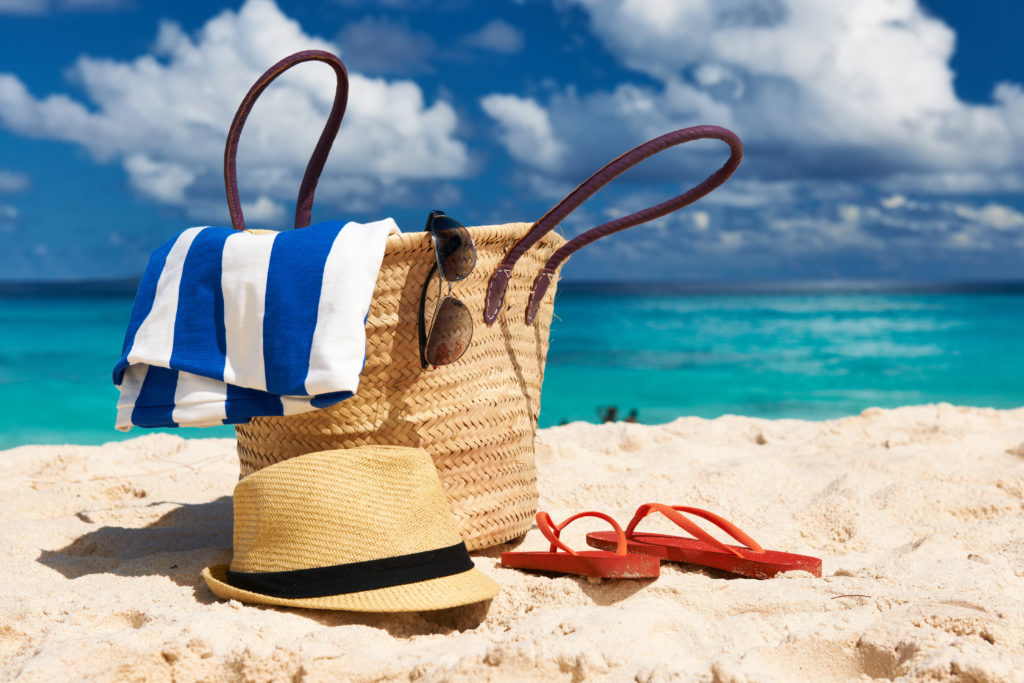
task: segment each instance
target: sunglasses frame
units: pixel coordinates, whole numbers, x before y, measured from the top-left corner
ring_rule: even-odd
[[[468,230],[457,221],[447,216],[443,211],[435,210],[430,212],[424,230],[430,232],[434,248],[435,261],[425,282],[421,295],[418,332],[421,364],[424,369],[454,363],[464,354],[472,340],[473,330],[472,316],[463,302],[452,294],[452,283],[461,281],[469,276],[475,268],[477,257],[476,247]],[[468,326],[468,338],[465,344],[456,355],[449,357],[428,359],[431,338],[443,307],[447,305],[461,308],[460,315],[464,313],[464,319]],[[473,262],[466,271],[451,278],[446,277],[442,258],[439,234],[435,224],[440,217],[452,222],[468,242],[468,247],[472,250]],[[438,275],[438,301],[435,307],[429,328],[427,328],[425,312],[427,292],[436,271]],[[448,292],[444,293],[444,282],[448,284]],[[460,245],[460,249],[466,245]]]

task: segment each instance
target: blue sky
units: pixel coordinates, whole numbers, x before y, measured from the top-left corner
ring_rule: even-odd
[[[405,230],[419,230],[428,209],[443,208],[469,225],[534,219],[605,162],[644,140],[676,128],[703,123],[729,126],[745,141],[746,159],[732,181],[699,204],[654,223],[609,238],[574,257],[563,273],[573,279],[757,280],[826,279],[949,280],[1020,279],[1024,244],[1024,65],[1016,31],[1024,20],[1024,6],[1012,0],[965,3],[955,0],[512,0],[359,0],[287,1],[0,0],[0,280],[110,278],[137,275],[154,247],[187,226],[227,223],[221,172],[224,135],[241,96],[264,69],[290,52],[315,47],[340,53],[351,74],[350,108],[317,194],[314,220],[395,218]],[[241,139],[240,186],[251,226],[287,228],[301,173],[332,97],[332,75],[323,65],[304,65],[284,75],[258,104]],[[722,146],[703,142],[675,149],[621,177],[565,222],[566,235],[659,201],[699,180],[725,160]]]

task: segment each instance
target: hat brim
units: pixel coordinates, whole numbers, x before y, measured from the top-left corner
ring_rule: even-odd
[[[209,566],[203,570],[202,576],[213,593],[224,600],[232,599],[247,603],[303,608],[368,612],[402,612],[435,610],[471,604],[496,597],[500,589],[497,583],[478,570],[474,569],[448,576],[407,584],[351,593],[308,598],[282,598],[256,593],[235,587],[227,581],[227,564]]]

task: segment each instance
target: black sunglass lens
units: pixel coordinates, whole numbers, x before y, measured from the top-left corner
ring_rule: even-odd
[[[446,281],[453,282],[463,279],[471,273],[475,265],[476,257],[475,245],[468,230],[457,221],[446,216],[436,216],[431,225],[431,233],[433,237],[442,276]]]
[[[466,305],[454,297],[445,296],[438,308],[435,319],[430,329],[425,348],[425,357],[428,363],[437,366],[449,364],[461,357],[471,342],[473,331],[472,315]]]

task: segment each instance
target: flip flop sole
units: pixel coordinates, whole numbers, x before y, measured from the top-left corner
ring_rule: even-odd
[[[627,540],[627,552],[649,555],[668,561],[709,567],[753,578],[766,579],[788,571],[806,571],[817,577],[821,577],[821,559],[812,557],[777,551],[756,552],[741,546],[729,545],[740,553],[742,557],[724,553],[703,541],[676,536],[655,534],[636,534]],[[586,536],[587,544],[600,549],[614,549],[617,541],[613,533],[595,532]]]
[[[597,578],[614,578],[633,579],[656,578],[660,572],[660,563],[657,557],[649,554],[636,554],[618,555],[603,551],[584,551],[576,554],[544,552],[507,552],[501,554],[501,566],[537,571],[579,575]],[[612,551],[615,545],[613,541]]]

